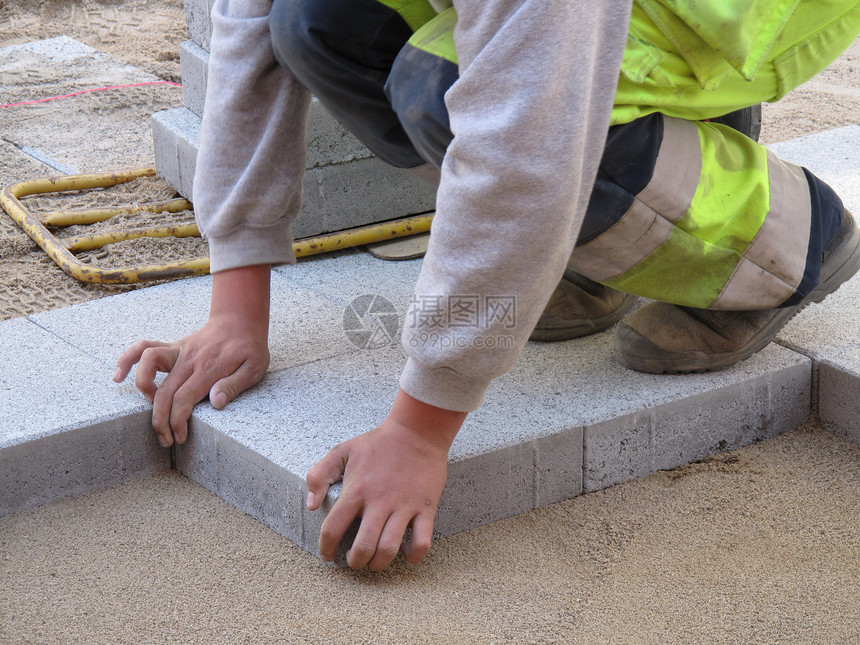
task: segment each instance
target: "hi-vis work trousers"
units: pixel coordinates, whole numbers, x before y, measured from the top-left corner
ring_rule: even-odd
[[[686,306],[717,309],[764,309],[796,304],[818,283],[823,251],[841,224],[843,205],[832,189],[807,170],[782,161],[767,149],[727,126],[704,121],[744,107],[775,100],[824,69],[860,34],[859,0],[703,0],[696,1],[636,0],[604,154],[570,267],[595,280],[625,292]],[[457,57],[452,34],[457,18],[454,8],[437,14],[425,0],[275,0],[270,22],[275,56],[354,134],[385,162],[406,169],[429,162],[439,168],[452,137],[443,95],[457,79]]]

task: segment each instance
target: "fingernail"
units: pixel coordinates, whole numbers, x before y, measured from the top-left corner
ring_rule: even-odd
[[[309,509],[313,508],[315,504],[316,498],[314,494],[312,493],[308,493],[307,500],[306,504]]]
[[[167,440],[163,437],[159,436],[158,439],[159,442],[161,446],[165,448],[168,447]]]
[[[120,380],[120,370],[118,367],[113,374],[113,379],[115,382],[119,382]]]
[[[224,393],[218,392],[214,397],[212,401],[213,406],[217,409],[223,408],[227,403],[227,398]]]

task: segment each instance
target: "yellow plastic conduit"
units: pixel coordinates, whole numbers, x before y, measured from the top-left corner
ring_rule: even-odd
[[[192,204],[184,199],[125,207],[55,211],[39,217],[24,207],[19,198],[36,194],[103,188],[155,175],[155,167],[100,174],[73,175],[38,179],[15,184],[0,191],[0,205],[18,224],[53,260],[62,270],[79,281],[103,284],[136,283],[209,273],[209,259],[204,257],[158,265],[145,265],[116,268],[95,267],[79,261],[71,252],[97,249],[112,243],[144,237],[183,237],[200,235],[196,224],[118,230],[58,239],[45,226],[85,225],[107,220],[120,213],[159,212],[179,212],[192,209]],[[430,230],[433,214],[429,213],[294,241],[293,250],[297,258],[423,233]]]

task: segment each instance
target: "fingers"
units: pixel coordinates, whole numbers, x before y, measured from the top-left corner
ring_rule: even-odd
[[[265,368],[256,367],[246,361],[236,372],[216,382],[209,391],[210,402],[217,409],[223,409],[228,403],[232,401],[241,393],[259,382],[265,374]]]
[[[320,533],[319,544],[318,546],[321,558],[325,561],[333,561],[336,555],[338,547],[346,532],[353,522],[360,514],[360,508],[341,496],[335,504],[323,523]]]
[[[137,342],[130,347],[119,357],[115,371],[113,375],[113,380],[118,383],[124,380],[127,376],[133,365],[137,363],[146,349],[153,347],[165,347],[169,345],[163,342],[142,340]]]
[[[409,523],[409,517],[395,514],[389,517],[385,523],[381,533],[374,536],[375,526],[368,526],[368,533],[371,537],[365,543],[362,533],[367,523],[364,519],[352,547],[347,555],[347,562],[352,568],[360,569],[367,565],[373,571],[383,571],[393,560],[401,549],[404,534]]]
[[[307,508],[312,511],[320,508],[330,486],[343,476],[346,465],[346,451],[342,444],[337,446],[327,453],[325,457],[312,467],[307,474],[306,479],[308,487]]]
[[[167,446],[171,445],[174,440],[180,444],[186,441],[188,433],[188,421],[194,406],[206,397],[211,385],[211,378],[199,372],[193,372],[190,364],[178,364],[158,388],[153,405],[152,425],[160,439],[164,438]]]
[[[419,562],[429,551],[431,543],[433,526],[433,518],[421,514],[413,519],[402,513],[375,512],[371,511],[362,517],[358,532],[346,556],[347,563],[352,569],[359,570],[367,567],[374,571],[381,571],[388,567],[399,552],[403,552],[405,560],[412,564]],[[325,561],[333,560],[343,536],[358,514],[357,509],[350,505],[342,505],[342,498],[335,505],[323,525],[320,540],[320,554]],[[411,519],[412,526],[412,540],[404,544],[403,538]]]
[[[155,383],[156,373],[161,372],[168,372],[173,369],[180,354],[180,348],[173,346],[161,344],[145,348],[140,354],[135,362],[139,362],[135,377],[135,385],[146,397],[150,402],[154,402],[158,388]]]
[[[415,564],[419,562],[426,556],[430,549],[432,541],[432,536],[435,517],[430,515],[420,514],[413,519],[412,526],[412,533],[410,542],[403,542],[400,548],[405,560],[411,564]]]

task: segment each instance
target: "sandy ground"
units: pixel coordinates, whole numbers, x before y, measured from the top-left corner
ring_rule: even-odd
[[[103,172],[154,165],[150,120],[154,112],[183,105],[181,88],[164,84],[85,94],[74,98],[0,109],[0,188],[32,178],[61,174],[20,151],[21,146],[67,150],[64,159],[72,159],[77,172]],[[182,0],[104,2],[69,0],[0,0],[0,47],[66,35],[152,75],[153,79],[180,82],[179,43],[186,39]],[[4,213],[0,217],[0,320],[34,313],[125,291],[135,286],[99,286],[80,283],[63,273]],[[33,100],[124,82],[121,77],[115,82],[90,77],[84,64],[69,69],[45,68],[24,58],[0,61],[0,105]],[[101,191],[24,199],[26,207],[37,213],[64,208],[82,208],[162,201],[176,196],[175,190],[159,179],[150,179]],[[97,266],[120,267],[190,258],[207,254],[202,240],[121,242],[99,251],[79,255],[79,259]],[[57,231],[57,235],[68,236],[129,225],[120,217],[86,231],[80,227]],[[148,219],[172,224],[194,218],[190,212]],[[149,220],[135,216],[133,226],[145,226]],[[84,137],[91,143],[83,151],[76,150]]]
[[[180,643],[321,642],[532,643],[858,643],[860,632],[860,449],[812,425],[783,437],[437,541],[425,562],[415,567],[400,562],[379,575],[334,570],[180,475],[171,472],[0,519],[0,643]],[[178,80],[177,44],[184,39],[181,1],[0,0],[0,46],[66,34],[167,80]],[[120,289],[80,285],[57,269],[5,216],[0,216],[0,320],[114,293]],[[773,142],[857,122],[860,111],[860,42],[819,78],[775,106],[765,106],[762,141]],[[116,102],[93,97],[83,113],[126,108],[145,114],[177,104],[176,94],[164,90],[133,93]],[[0,180],[3,184],[46,173],[44,167],[13,155],[14,145],[0,139]],[[171,194],[170,189],[156,181],[136,190],[135,197]],[[128,251],[130,258],[153,253],[152,248]],[[40,80],[32,89],[35,96],[49,89]]]
[[[0,519],[0,643],[506,643],[722,643],[851,644],[860,642],[860,448],[813,426],[773,440],[436,541],[427,559],[417,567],[398,562],[383,575],[333,569],[180,475],[167,473]]]

